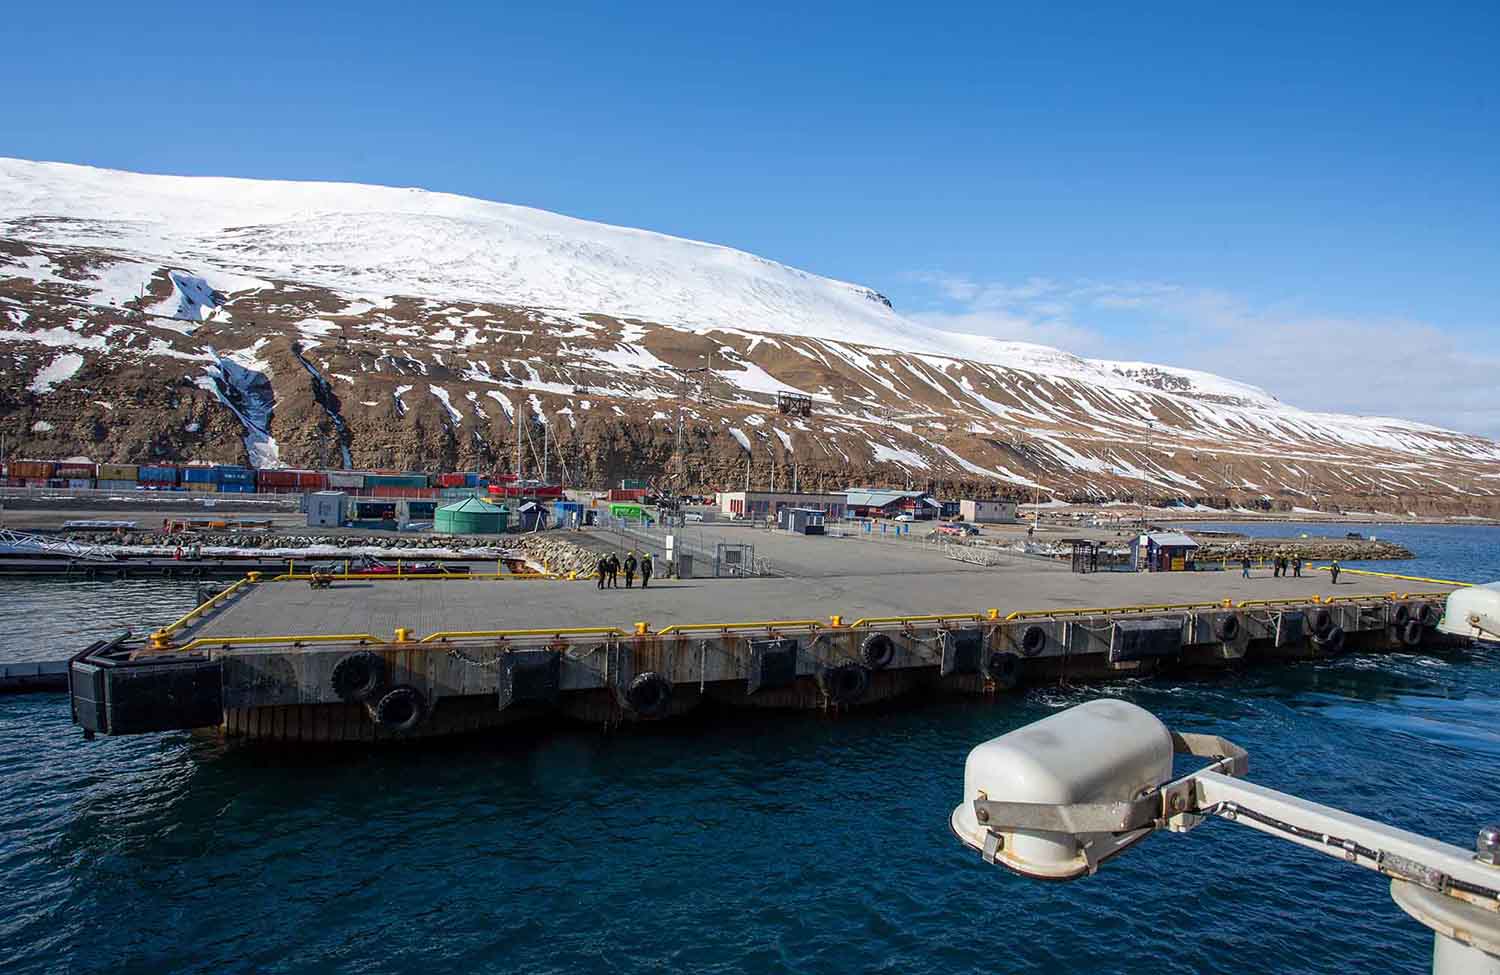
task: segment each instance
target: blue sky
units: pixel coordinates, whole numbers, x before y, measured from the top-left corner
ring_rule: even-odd
[[[1150,359],[1224,371],[1307,407],[1395,413],[1500,436],[1494,379],[1500,347],[1500,5],[1116,4],[791,5],[383,4],[132,5],[83,3],[7,10],[0,153],[157,172],[332,179],[426,186],[714,241],[882,290],[900,310],[936,324],[1060,345],[1081,354]]]

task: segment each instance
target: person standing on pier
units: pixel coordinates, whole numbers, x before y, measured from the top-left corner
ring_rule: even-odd
[[[608,557],[606,556],[597,560],[595,571],[597,578],[598,589],[603,590],[605,586],[608,569],[607,567]]]
[[[1293,572],[1293,576],[1299,578],[1302,576],[1302,559],[1300,554],[1292,559]]]
[[[640,562],[640,569],[643,589],[648,588],[650,580],[654,572],[653,560],[650,552],[644,553]]]
[[[1246,555],[1242,557],[1241,567],[1242,565],[1242,578],[1249,579],[1251,578],[1251,561],[1250,556]]]
[[[1338,579],[1340,571],[1340,565],[1337,559],[1334,559],[1330,564],[1329,569],[1331,580],[1331,584],[1338,584]]]
[[[620,561],[618,555],[611,553],[608,557],[609,568],[608,569],[609,582],[608,584],[610,588],[618,588],[618,574],[620,567]]]
[[[626,555],[623,565],[625,576],[626,588],[633,588],[633,581],[637,566],[637,561],[633,551]]]

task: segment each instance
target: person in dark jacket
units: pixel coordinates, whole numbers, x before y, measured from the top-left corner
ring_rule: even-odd
[[[632,588],[637,565],[637,559],[632,551],[626,555],[623,566],[626,584],[626,588]]]
[[[648,552],[643,554],[640,563],[640,570],[642,581],[642,589],[647,588],[654,571],[652,555]]]
[[[611,553],[608,558],[609,560],[609,588],[618,588],[618,575],[620,568],[620,560],[617,554]]]
[[[1244,556],[1241,561],[1242,573],[1242,577],[1246,579],[1251,578],[1251,560],[1248,556]]]
[[[1340,571],[1340,565],[1337,559],[1334,559],[1331,563],[1329,568],[1331,579],[1331,584],[1337,584]]]
[[[1293,558],[1292,564],[1293,568],[1293,576],[1299,578],[1302,576],[1302,559],[1300,555]]]
[[[596,567],[597,583],[600,590],[605,588],[608,572],[608,555],[597,560]]]

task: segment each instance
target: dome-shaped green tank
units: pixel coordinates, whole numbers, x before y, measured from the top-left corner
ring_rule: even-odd
[[[457,502],[437,508],[434,514],[434,532],[448,534],[502,534],[508,529],[509,512],[507,508],[494,505],[477,497],[469,497]]]

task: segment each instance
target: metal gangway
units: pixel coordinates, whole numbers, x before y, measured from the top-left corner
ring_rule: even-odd
[[[100,546],[80,544],[69,540],[51,538],[0,528],[0,554],[10,555],[21,554],[38,554],[58,556],[91,561],[115,561],[115,555]]]

